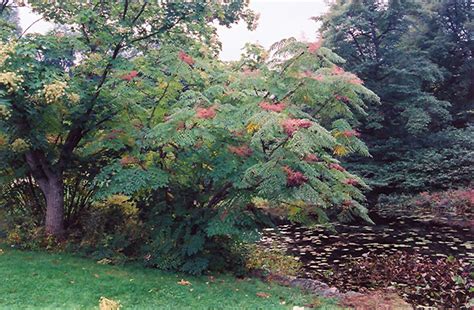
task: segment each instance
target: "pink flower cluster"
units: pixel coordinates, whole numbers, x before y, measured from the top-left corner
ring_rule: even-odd
[[[312,163],[310,162],[316,162],[320,161],[319,157],[317,155],[313,154],[307,154],[303,159],[304,161]]]
[[[338,66],[334,66],[332,69],[331,73],[334,75],[341,75],[345,73],[344,69]]]
[[[355,186],[359,184],[359,183],[356,179],[350,178],[343,181],[343,183],[347,185],[350,185]]]
[[[262,109],[269,111],[277,112],[278,113],[285,109],[286,105],[285,104],[281,102],[274,104],[262,101],[259,105]]]
[[[322,40],[317,40],[319,41],[313,42],[308,44],[308,49],[307,49],[309,53],[314,54],[319,50],[322,44]]]
[[[208,108],[197,108],[196,112],[196,116],[199,118],[204,119],[211,119],[215,117],[216,115],[216,111],[214,107],[210,107]]]
[[[182,61],[191,66],[194,64],[194,59],[189,55],[183,51],[180,51],[178,54],[178,58]]]
[[[360,133],[358,131],[354,130],[344,130],[342,133],[343,136],[348,137],[359,137],[360,135]]]
[[[228,146],[228,151],[240,157],[247,157],[251,156],[253,152],[251,148],[247,145],[243,144],[245,145],[237,146]]]
[[[351,84],[358,85],[362,85],[363,83],[363,81],[355,75],[351,75],[351,79],[350,77],[349,82]]]
[[[288,187],[292,187],[299,186],[308,181],[308,179],[302,172],[296,171],[287,166],[284,166],[283,169],[284,171],[287,175],[287,185]]]
[[[330,163],[329,166],[330,169],[332,169],[340,171],[345,171],[345,169],[343,167],[336,163]]]
[[[346,104],[348,104],[350,101],[350,99],[346,96],[336,94],[335,97],[337,100],[341,101]]]
[[[135,70],[131,70],[133,71],[129,71],[131,72],[120,77],[120,79],[127,81],[131,81],[132,80],[136,77],[138,76],[138,71]]]
[[[304,119],[294,119],[290,118],[285,120],[282,125],[285,132],[289,137],[293,136],[294,133],[301,128],[308,128],[312,126],[312,122],[310,120]]]
[[[320,74],[315,74],[309,70],[305,70],[307,71],[302,72],[299,76],[303,78],[310,78],[318,81],[322,81],[324,80],[324,76]]]
[[[343,201],[342,204],[343,207],[346,208],[350,207],[352,205],[352,201],[348,199],[347,199]]]
[[[260,73],[261,72],[257,69],[255,70],[249,69],[251,68],[247,68],[242,71],[242,73],[246,76],[251,77],[255,77],[259,75]]]

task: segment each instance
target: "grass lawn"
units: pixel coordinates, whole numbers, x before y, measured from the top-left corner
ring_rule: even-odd
[[[63,254],[53,254],[42,252],[31,252],[14,250],[0,244],[2,251],[0,255],[0,309],[98,309],[100,296],[119,301],[124,309],[230,309],[291,309],[294,304],[300,306],[316,301],[313,296],[307,295],[298,290],[264,283],[255,279],[238,280],[230,275],[220,275],[211,280],[208,276],[193,277],[188,275],[165,272],[133,265],[121,266],[100,265],[94,261]],[[332,301],[322,300],[320,309],[336,309]],[[185,286],[177,284],[182,278],[192,284]],[[269,294],[268,298],[257,297],[258,292]]]

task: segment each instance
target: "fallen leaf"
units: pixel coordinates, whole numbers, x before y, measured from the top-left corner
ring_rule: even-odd
[[[96,278],[100,278],[101,277],[97,274],[94,274],[95,279]]]
[[[105,258],[96,262],[98,263],[96,264],[107,265],[113,263],[111,262],[113,261],[107,258]]]
[[[104,297],[101,297],[99,301],[99,309],[102,310],[119,310],[121,306],[119,302],[114,300],[108,299]]]
[[[262,298],[269,298],[271,295],[264,292],[259,292],[255,294],[257,295],[255,296]]]
[[[190,282],[183,279],[180,281],[176,283],[183,286],[188,286],[192,284]]]
[[[0,249],[0,255],[4,254],[4,250],[2,249]]]

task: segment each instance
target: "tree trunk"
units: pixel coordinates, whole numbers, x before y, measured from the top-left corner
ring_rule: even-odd
[[[26,153],[26,160],[36,181],[45,197],[46,203],[46,209],[45,228],[46,232],[58,238],[62,238],[64,235],[64,191],[63,174],[60,169],[54,169],[48,162],[44,154],[40,151],[34,151]]]
[[[48,180],[47,188],[42,192],[45,194],[46,202],[46,213],[45,228],[47,233],[59,238],[63,237],[64,233],[64,190],[62,176],[57,176]]]

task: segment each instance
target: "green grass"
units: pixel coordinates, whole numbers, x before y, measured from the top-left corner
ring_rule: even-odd
[[[3,252],[0,256],[0,309],[97,309],[100,296],[119,301],[124,309],[262,309],[291,309],[293,305],[301,306],[314,301],[314,297],[295,289],[264,283],[255,279],[239,280],[229,275],[219,275],[212,281],[206,276],[196,277],[140,267],[135,265],[119,266],[100,265],[93,261],[64,254],[54,254],[42,252],[31,252],[15,250],[0,245]],[[321,309],[336,309],[329,300],[324,300]],[[190,286],[182,286],[176,283],[182,279],[192,282]],[[262,292],[272,295],[268,298],[256,297],[256,292]],[[283,306],[280,301],[286,301]]]

